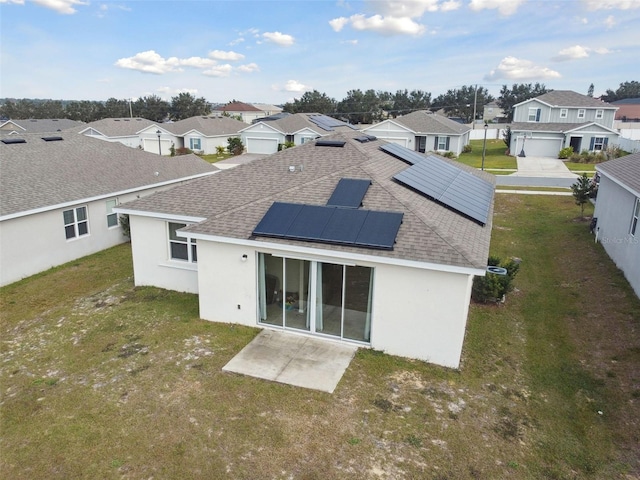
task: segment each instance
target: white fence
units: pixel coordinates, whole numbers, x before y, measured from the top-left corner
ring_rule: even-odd
[[[631,153],[635,153],[640,152],[640,140],[635,140],[627,138],[620,137],[615,143],[623,150]]]
[[[486,135],[487,133],[487,139],[503,139],[503,133],[505,129],[497,128],[487,128]],[[484,139],[485,129],[481,126],[478,128],[470,130],[470,140],[480,140]]]

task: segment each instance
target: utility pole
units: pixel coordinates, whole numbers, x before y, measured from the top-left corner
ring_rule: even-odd
[[[475,129],[476,110],[477,100],[477,94],[478,86],[477,84],[475,85],[474,100],[473,112],[472,125],[472,129]]]

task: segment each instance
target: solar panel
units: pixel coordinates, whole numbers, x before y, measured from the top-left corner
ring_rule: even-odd
[[[392,177],[397,181],[450,209],[471,219],[482,225],[487,224],[493,193],[493,185],[445,161],[434,156],[427,156],[421,161]]]
[[[346,141],[328,140],[317,140],[315,143],[316,146],[335,147],[343,147],[346,143]]]
[[[413,165],[424,160],[426,157],[418,152],[409,149],[398,144],[388,143],[379,147],[381,150],[391,155],[412,165]]]
[[[308,117],[310,121],[311,121],[321,128],[327,131],[333,131],[334,127],[346,126],[351,128],[356,129],[355,127],[349,124],[337,119],[330,117],[326,115],[309,115]]]
[[[342,178],[339,181],[335,189],[327,203],[327,206],[333,206],[351,208],[359,208],[366,193],[371,183],[371,180]]]
[[[339,207],[294,204],[275,202],[265,214],[254,230],[253,235],[259,236],[316,242],[341,245],[356,246],[392,250],[403,218],[403,213],[337,208]]]

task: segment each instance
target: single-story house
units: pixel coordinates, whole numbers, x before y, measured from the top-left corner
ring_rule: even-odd
[[[0,134],[43,133],[50,133],[73,129],[74,129],[85,124],[83,122],[67,119],[40,119],[11,120],[0,121]]]
[[[50,268],[96,252],[126,241],[114,208],[121,203],[172,187],[190,180],[215,173],[218,169],[194,155],[183,156],[178,159],[161,157],[116,143],[102,141],[67,131],[50,135],[36,134],[7,135],[0,137],[0,285],[5,285]]]
[[[237,101],[231,102],[224,105],[219,105],[214,107],[210,113],[214,116],[225,116],[240,117],[244,123],[252,123],[253,120],[270,115],[272,113],[267,114],[261,109],[253,105]]]
[[[425,155],[349,128],[332,134],[164,192],[118,206],[116,212],[129,215],[135,283],[198,294],[201,319],[287,331],[376,349],[455,368],[459,366],[474,276],[485,275],[491,234],[495,179],[491,175],[436,155]]]
[[[251,126],[245,128],[240,131],[242,141],[245,146],[247,153],[254,153],[269,154],[277,152],[284,143],[291,142],[296,146],[301,145],[314,139],[332,134],[338,129],[354,130],[356,127],[328,116],[316,113],[298,113],[293,115],[275,116],[256,120]]]
[[[452,151],[457,157],[461,153],[465,145],[469,143],[470,128],[447,117],[424,110],[420,110],[392,119],[388,119],[364,129],[362,131],[382,139],[392,142],[421,153],[430,152],[442,153]]]
[[[158,123],[142,118],[125,118],[107,118],[84,124],[78,131],[80,134],[106,141],[113,142],[118,142],[132,148],[144,148],[140,138],[140,132],[150,127],[157,127]]]
[[[195,152],[206,154],[215,154],[218,146],[226,149],[228,145],[228,138],[233,137],[240,137],[240,132],[247,124],[231,117],[195,116],[175,122],[171,124],[161,125],[166,129],[172,131],[175,135],[180,137],[179,145],[175,146],[185,147]]]
[[[599,164],[595,167],[600,176],[599,184],[594,216],[597,220],[596,225],[596,238],[603,246],[609,256],[622,271],[636,293],[640,298],[640,153],[635,153]]]

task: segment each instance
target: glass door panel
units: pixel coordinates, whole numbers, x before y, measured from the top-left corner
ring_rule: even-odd
[[[310,320],[308,308],[309,298],[310,272],[310,261],[291,259],[285,259],[285,274],[284,305],[285,327],[306,330],[310,330]]]
[[[370,338],[372,287],[373,269],[368,267],[352,266],[345,266],[345,288],[343,338],[366,342],[369,342]]]
[[[337,336],[341,336],[342,318],[343,273],[344,267],[341,265],[322,263],[318,262],[316,284],[316,312],[315,323],[316,331],[320,333]]]
[[[283,259],[279,257],[275,257],[269,254],[259,253],[259,304],[260,322],[272,325],[283,326],[283,309],[284,301],[282,293],[283,277]]]

